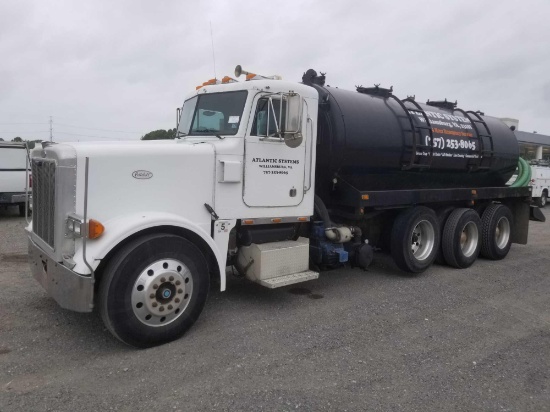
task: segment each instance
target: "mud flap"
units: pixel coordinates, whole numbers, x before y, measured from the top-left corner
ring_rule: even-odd
[[[530,220],[542,222],[545,222],[546,220],[545,216],[538,206],[531,206],[530,209]]]

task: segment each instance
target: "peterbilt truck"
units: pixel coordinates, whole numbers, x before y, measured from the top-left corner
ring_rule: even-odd
[[[401,100],[389,89],[362,86],[353,91],[325,86],[325,75],[308,69],[299,83],[246,72],[237,65],[236,76],[246,74],[246,82],[227,77],[207,81],[187,97],[178,112],[177,133],[175,140],[101,143],[45,143],[39,156],[32,158],[34,215],[28,231],[30,264],[34,276],[61,307],[82,313],[98,309],[107,327],[119,340],[136,347],[149,347],[176,339],[192,326],[203,309],[211,284],[226,290],[226,269],[230,266],[251,281],[270,289],[318,279],[320,272],[349,264],[359,270],[369,267],[375,250],[390,252],[398,268],[414,275],[426,271],[435,260],[456,269],[470,267],[480,254],[489,259],[504,259],[513,243],[527,243],[530,195],[529,187],[505,187],[518,162],[518,144],[512,131],[496,118],[462,110],[446,100],[420,104],[412,97]]]

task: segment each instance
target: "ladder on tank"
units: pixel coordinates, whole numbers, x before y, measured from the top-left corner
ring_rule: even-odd
[[[470,171],[483,170],[491,169],[494,156],[494,144],[492,135],[488,126],[481,116],[479,112],[467,111],[457,108],[455,110],[463,114],[471,122],[479,142],[479,157],[470,159],[468,166]],[[483,135],[477,126],[482,124],[485,129],[485,133]],[[489,150],[485,149],[484,137],[489,141]],[[475,115],[475,119],[471,117]],[[487,159],[488,161],[483,164]]]
[[[430,168],[432,164],[434,148],[432,127],[428,118],[425,112],[422,108],[414,99],[414,97],[408,97],[402,101],[392,94],[388,97],[392,98],[398,103],[405,113],[410,125],[410,130],[403,130],[404,133],[410,133],[412,137],[412,142],[411,146],[403,146],[410,149],[410,158],[402,162],[402,170],[419,169],[425,169]],[[419,113],[425,119],[425,126],[421,125],[416,125],[411,115],[411,112]],[[421,157],[417,154],[418,150],[422,151],[427,154]],[[409,108],[404,103],[411,103],[416,108]],[[426,132],[427,141],[422,141]]]

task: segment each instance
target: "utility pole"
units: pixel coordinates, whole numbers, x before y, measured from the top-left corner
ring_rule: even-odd
[[[52,116],[50,116],[50,142],[54,141],[53,140],[53,123]]]

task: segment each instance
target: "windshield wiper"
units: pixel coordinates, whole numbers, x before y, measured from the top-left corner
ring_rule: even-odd
[[[192,132],[201,133],[209,133],[218,132],[218,130],[214,129],[205,128],[201,128],[201,129],[192,130]],[[214,136],[215,136],[221,140],[222,140],[226,137],[222,137],[219,133],[215,133]]]

